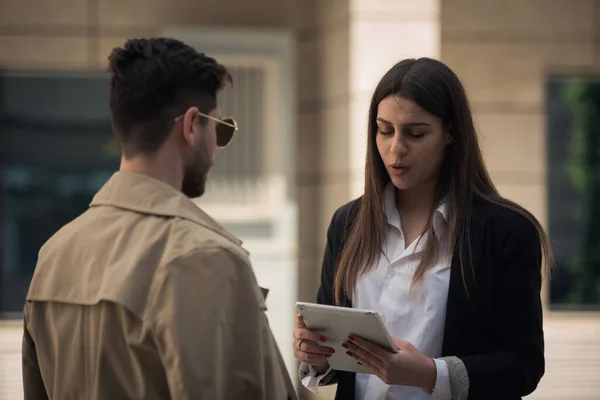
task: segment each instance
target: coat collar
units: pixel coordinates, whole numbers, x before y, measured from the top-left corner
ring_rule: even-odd
[[[237,245],[242,245],[241,241],[228,232],[217,222],[202,210],[190,199],[178,190],[167,184],[148,176],[127,172],[118,171],[113,175],[93,198],[90,207],[111,206],[136,212],[159,216],[179,218],[191,221],[219,234]]]

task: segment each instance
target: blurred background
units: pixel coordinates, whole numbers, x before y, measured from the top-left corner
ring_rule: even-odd
[[[367,111],[372,92],[382,74],[401,58],[427,56],[444,60],[462,78],[473,106],[488,167],[501,193],[531,210],[549,231],[557,258],[558,274],[544,289],[547,371],[532,399],[600,399],[600,0],[171,0],[0,0],[0,399],[22,399],[20,362],[21,310],[40,246],[60,227],[85,210],[93,195],[118,167],[119,159],[110,126],[106,64],[110,51],[132,37],[167,36],[178,38],[224,63],[232,71],[235,86],[220,98],[223,115],[235,115],[242,128],[230,147],[220,153],[206,195],[197,203],[243,240],[251,255],[259,283],[271,289],[268,300],[270,323],[294,381],[296,366],[292,353],[295,300],[315,301],[326,230],[334,209],[362,193]],[[331,400],[334,391],[327,387],[317,397]],[[316,398],[300,388],[302,399]]]

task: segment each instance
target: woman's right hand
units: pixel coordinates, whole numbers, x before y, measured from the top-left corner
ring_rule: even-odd
[[[329,367],[328,359],[335,351],[333,348],[320,345],[319,343],[323,343],[327,341],[327,338],[309,330],[308,329],[301,315],[297,313],[296,318],[296,328],[294,332],[294,355],[297,360],[312,366],[320,374],[325,373]]]

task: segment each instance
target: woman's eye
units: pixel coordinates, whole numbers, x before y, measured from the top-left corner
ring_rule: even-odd
[[[409,131],[408,133],[409,135],[410,136],[417,139],[420,138],[422,138],[424,135],[424,133],[420,132]]]
[[[393,135],[395,132],[393,130],[389,131],[384,131],[386,130],[379,129],[379,133],[383,135]]]

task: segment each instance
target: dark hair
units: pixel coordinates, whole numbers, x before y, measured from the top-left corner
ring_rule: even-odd
[[[381,254],[381,244],[386,232],[386,219],[383,206],[384,191],[390,179],[376,146],[377,125],[376,121],[379,102],[392,95],[412,100],[426,111],[440,118],[453,139],[447,150],[440,172],[437,191],[433,206],[437,207],[445,197],[450,201],[448,244],[457,248],[464,283],[466,288],[465,265],[471,254],[469,231],[469,214],[475,198],[515,211],[535,225],[540,239],[544,263],[543,270],[548,273],[553,263],[553,257],[548,238],[539,222],[527,211],[520,206],[500,196],[487,171],[479,145],[470,107],[465,91],[458,77],[442,62],[427,58],[403,60],[390,69],[383,77],[376,88],[371,101],[368,120],[368,139],[365,172],[365,193],[360,207],[341,254],[334,282],[335,301],[340,305],[343,294],[351,300],[359,276],[369,270]],[[436,235],[429,235],[421,261],[414,273],[412,283],[417,284],[436,260],[440,246]],[[430,230],[433,225],[433,211],[425,230]]]
[[[153,153],[160,147],[168,135],[173,125],[173,119],[182,114],[191,106],[196,106],[203,114],[212,111],[217,105],[216,95],[226,81],[232,82],[231,77],[224,66],[217,63],[214,59],[196,51],[191,47],[178,40],[167,38],[150,38],[148,39],[130,39],[120,48],[115,48],[109,56],[110,90],[110,106],[115,134],[125,155],[130,156],[140,153]]]

